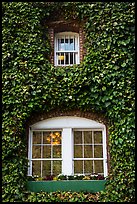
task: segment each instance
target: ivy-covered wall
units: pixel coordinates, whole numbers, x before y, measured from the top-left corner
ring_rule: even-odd
[[[135,74],[135,47],[135,3],[129,2],[98,2],[94,3],[78,2],[53,2],[49,3],[41,2],[3,2],[2,5],[2,71],[2,112],[3,116],[2,125],[2,192],[3,202],[21,201],[34,202],[40,200],[45,201],[43,193],[29,195],[26,189],[27,173],[27,137],[25,128],[26,122],[31,115],[44,111],[48,113],[56,108],[62,110],[72,110],[77,109],[81,111],[97,112],[102,114],[109,119],[109,138],[110,156],[111,158],[109,179],[106,187],[106,191],[101,193],[98,199],[101,201],[108,202],[112,201],[117,202],[133,202],[135,198],[135,191],[134,187],[135,175]],[[50,63],[49,58],[51,50],[46,22],[50,17],[61,13],[65,20],[72,19],[76,19],[80,22],[85,22],[84,28],[86,36],[85,46],[87,50],[86,55],[80,65],[75,65],[72,67],[55,67]],[[54,196],[52,195],[52,202]]]

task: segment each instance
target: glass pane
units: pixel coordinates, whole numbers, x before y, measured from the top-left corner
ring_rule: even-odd
[[[94,131],[94,143],[97,144],[97,143],[100,144],[101,143],[102,145],[102,131]]]
[[[33,176],[37,176],[41,177],[41,161],[33,161],[32,164],[32,174]]]
[[[65,53],[65,64],[69,64],[69,53]]]
[[[60,43],[60,47],[59,45],[61,51],[65,50],[65,48],[64,39],[61,39]]]
[[[92,158],[93,156],[93,154],[92,145],[84,145],[84,158]]]
[[[52,144],[54,145],[61,144],[61,132],[52,132],[51,136],[52,138]]]
[[[74,158],[82,158],[83,157],[82,152],[82,146],[80,145],[74,145]]]
[[[91,174],[93,174],[93,161],[84,161],[84,173]]]
[[[72,37],[70,40],[69,50],[74,50],[74,41]]]
[[[103,161],[96,161],[98,160],[94,161],[95,167],[95,172],[96,174],[101,173],[103,173]]]
[[[82,174],[83,172],[83,161],[74,161],[74,174],[78,174],[78,173]]]
[[[53,148],[53,158],[61,158],[61,145],[54,145]]]
[[[85,131],[84,134],[84,143],[87,144],[92,144],[92,131]]]
[[[61,174],[62,170],[61,163],[61,161],[53,161],[53,175],[57,176],[57,175]]]
[[[57,56],[58,64],[64,64],[64,53],[57,53]]]
[[[51,135],[50,137],[51,132],[43,132],[43,144],[51,144]]]
[[[41,158],[41,145],[37,146],[34,146],[33,144],[32,151],[32,158]]]
[[[33,144],[41,144],[41,138],[42,132],[35,131],[37,132],[33,132]]]
[[[58,39],[58,47],[57,45],[58,49],[56,50],[60,51],[60,39]]]
[[[41,161],[43,162],[42,175],[43,177],[51,175],[51,161]]]
[[[74,144],[82,144],[82,131],[74,131]]]
[[[51,158],[51,146],[49,145],[45,145],[47,146],[43,146],[43,158]]]
[[[101,145],[95,145],[94,148],[94,157],[97,158],[103,158],[103,146]]]
[[[73,53],[70,53],[70,64],[74,64]]]
[[[65,40],[65,50],[69,50],[69,42],[67,38]]]

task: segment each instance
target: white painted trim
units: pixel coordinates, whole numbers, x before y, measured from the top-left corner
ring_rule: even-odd
[[[56,66],[73,66],[73,64],[65,64],[65,60],[64,59],[64,64],[61,64],[59,65],[57,61],[57,56],[56,58],[57,53],[61,53],[61,52],[63,53],[68,52],[68,53],[72,52],[73,53],[77,53],[76,56],[76,64],[79,64],[80,62],[80,53],[79,38],[79,33],[73,32],[59,32],[61,33],[56,33],[54,39],[54,65]],[[62,36],[63,38],[63,36],[67,36],[69,39],[69,37],[73,37],[73,40],[75,37],[75,46],[77,49],[73,51],[74,50],[65,50],[59,51],[57,50],[58,44],[58,38]],[[74,61],[74,58],[73,59]]]
[[[36,123],[31,126],[32,131],[33,130],[37,130],[52,129],[72,128],[78,128],[82,129],[86,128],[104,129],[105,127],[105,125],[101,123],[99,123],[95,121],[85,118],[72,116],[62,116],[60,117],[56,117],[44,120]]]
[[[72,166],[73,150],[72,152],[73,145],[72,130],[71,128],[64,128],[62,134],[62,160],[63,158],[62,163],[62,174],[67,175],[72,175],[73,171]]]
[[[28,145],[28,161],[29,159],[28,164],[28,176],[31,176],[32,174],[32,132],[29,127],[29,132]]]

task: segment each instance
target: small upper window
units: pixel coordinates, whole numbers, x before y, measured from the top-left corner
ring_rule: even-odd
[[[61,32],[56,34],[55,33],[54,51],[55,49],[54,58],[55,66],[70,66],[75,64],[79,64],[80,63],[79,54],[79,34],[74,32]]]

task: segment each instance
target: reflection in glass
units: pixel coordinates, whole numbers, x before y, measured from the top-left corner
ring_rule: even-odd
[[[102,131],[94,131],[94,143],[97,144],[102,144]]]
[[[92,131],[85,131],[84,134],[84,143],[87,144],[92,144]]]
[[[103,156],[103,146],[101,145],[95,145],[94,148],[94,157],[97,158],[102,158]]]
[[[88,160],[84,161],[84,173],[86,173],[89,174],[87,173],[92,174],[93,172],[93,161],[86,161]]]
[[[33,133],[33,144],[41,144],[41,138],[42,132],[36,131],[34,132]]]
[[[41,161],[33,161],[32,164],[32,175],[35,176],[39,176],[40,178],[41,174]]]
[[[33,144],[32,151],[32,158],[41,158],[41,146],[40,145],[38,146],[34,146]]]
[[[51,161],[41,161],[43,162],[42,173],[42,177],[48,176],[51,175]]]
[[[61,165],[61,161],[53,161],[53,175],[58,176],[56,175],[61,174],[61,169],[62,169]]]
[[[59,145],[54,145],[53,148],[53,158],[61,158],[61,146]]]
[[[83,171],[83,161],[74,161],[74,174],[76,174],[81,173],[82,175]]]
[[[74,131],[74,144],[82,144],[82,131]]]
[[[96,174],[101,173],[103,173],[103,161],[101,160],[102,161],[96,160],[94,161],[95,167],[95,172]]]
[[[49,145],[45,145],[44,147],[43,145],[43,158],[51,158],[51,145],[47,146]]]
[[[43,144],[51,144],[51,140],[50,135],[51,132],[43,132]]]
[[[84,148],[84,158],[92,158],[93,156],[92,145],[85,145]]]
[[[80,145],[74,145],[74,158],[82,158],[83,157],[82,152],[82,146]]]

